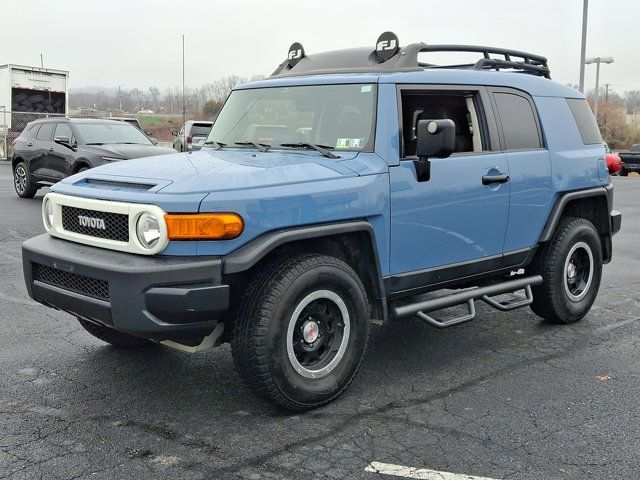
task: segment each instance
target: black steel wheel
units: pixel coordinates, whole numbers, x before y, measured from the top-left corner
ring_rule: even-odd
[[[232,352],[236,368],[247,385],[261,397],[285,409],[299,411],[315,408],[332,401],[346,389],[356,374],[364,354],[368,340],[370,317],[366,292],[356,272],[346,262],[330,256],[317,254],[300,254],[288,258],[275,260],[263,268],[253,277],[251,286],[241,301],[233,331]]]
[[[602,247],[598,232],[590,221],[580,218],[565,218],[559,223],[551,240],[543,246],[533,266],[533,270],[543,276],[543,284],[532,289],[534,297],[531,307],[534,313],[552,323],[568,324],[578,321],[585,317],[596,299],[602,275]]]

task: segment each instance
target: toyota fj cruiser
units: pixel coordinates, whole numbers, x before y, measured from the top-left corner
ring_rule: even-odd
[[[488,47],[416,44],[400,47],[396,36],[387,31],[374,47],[307,55],[298,42],[269,79],[239,86],[230,94],[201,151],[154,157],[108,165],[72,176],[53,186],[43,201],[43,220],[47,233],[23,243],[24,275],[32,299],[75,316],[89,333],[117,347],[129,348],[161,343],[190,353],[230,341],[236,368],[249,386],[262,397],[292,411],[315,408],[336,398],[352,381],[366,349],[370,324],[416,317],[440,329],[473,320],[477,299],[503,311],[528,306],[548,322],[568,324],[587,315],[598,293],[603,265],[612,259],[612,236],[621,228],[621,214],[612,209],[613,195],[602,139],[583,94],[551,80],[546,58],[522,52]],[[481,58],[471,64],[447,66],[425,63],[417,57],[434,52],[466,52]]]

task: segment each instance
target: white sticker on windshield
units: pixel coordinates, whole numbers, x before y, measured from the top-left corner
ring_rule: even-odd
[[[337,139],[336,148],[339,149],[345,149],[350,148],[350,143],[351,139],[349,138],[339,138]]]
[[[355,139],[351,139],[350,142],[349,146],[350,148],[359,149],[364,147],[364,138],[353,138]]]
[[[372,86],[370,85],[364,85],[362,86],[361,87],[361,93],[370,93],[372,90]]]

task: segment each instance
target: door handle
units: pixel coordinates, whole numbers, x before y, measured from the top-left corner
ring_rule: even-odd
[[[486,175],[482,177],[482,184],[484,185],[488,185],[496,183],[502,184],[507,182],[510,180],[510,176],[508,174],[502,173],[501,174],[491,175]]]
[[[53,152],[54,150],[54,148],[49,148],[49,152]]]
[[[33,143],[27,143],[28,148],[29,147],[32,147],[33,145]]]

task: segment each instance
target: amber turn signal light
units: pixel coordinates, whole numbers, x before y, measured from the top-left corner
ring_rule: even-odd
[[[209,213],[205,214],[167,214],[164,216],[167,227],[168,238],[171,240],[220,240],[237,238],[242,232],[244,228],[244,223],[242,218],[238,215],[234,213]]]

